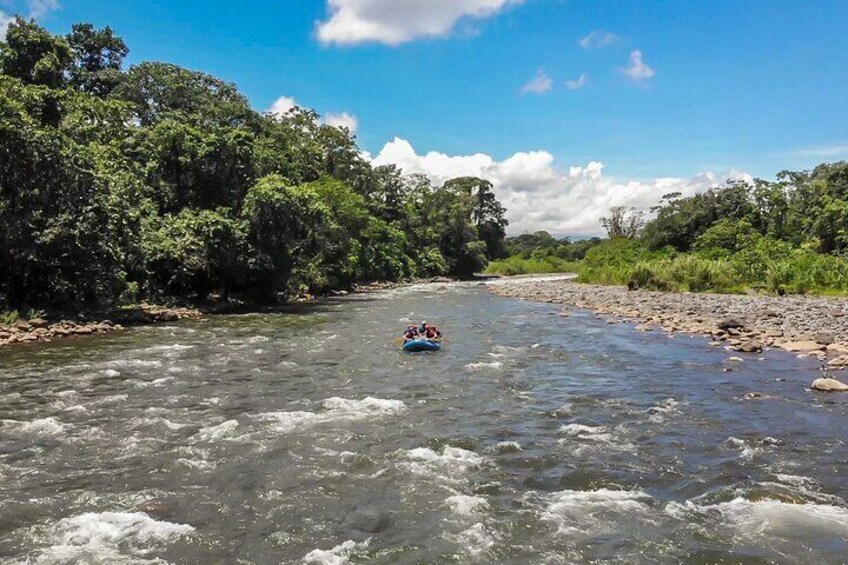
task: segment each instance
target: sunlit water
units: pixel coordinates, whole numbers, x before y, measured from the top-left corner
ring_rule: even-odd
[[[777,351],[735,362],[701,338],[636,333],[585,313],[560,318],[557,307],[498,298],[475,284],[411,288],[329,302],[284,314],[229,316],[133,330],[123,334],[8,350],[0,355],[0,553],[1,563],[151,563],[206,564],[349,563],[844,563],[848,558],[848,397],[807,392],[816,364]],[[440,354],[403,354],[393,339],[407,322],[424,318],[439,323],[449,338]],[[741,401],[750,390],[774,397]]]

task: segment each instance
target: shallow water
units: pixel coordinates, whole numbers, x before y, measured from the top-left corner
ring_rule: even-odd
[[[709,348],[705,339],[636,332],[584,313],[561,318],[556,307],[499,298],[474,285],[431,285],[327,302],[288,313],[226,316],[6,351],[0,355],[0,549],[1,563],[176,563],[180,564],[375,563],[844,563],[848,554],[848,396],[813,394],[805,389],[816,375],[816,364],[779,351],[730,363],[728,353]],[[439,323],[449,338],[442,353],[405,355],[392,340],[406,322],[423,318]],[[745,402],[739,398],[754,390],[774,397]]]

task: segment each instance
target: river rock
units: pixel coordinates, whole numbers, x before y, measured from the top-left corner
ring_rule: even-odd
[[[848,356],[843,355],[832,359],[828,362],[828,366],[833,367],[844,367],[848,366]]]
[[[48,326],[48,322],[45,320],[41,318],[36,318],[29,320],[29,324],[34,328],[45,328]]]
[[[735,348],[736,351],[746,353],[759,353],[763,351],[763,346],[760,342],[756,341],[748,341],[750,342],[743,343]]]
[[[848,392],[848,385],[845,384],[835,379],[829,378],[819,378],[814,381],[810,387],[814,390],[824,392]]]
[[[823,345],[811,340],[802,340],[800,341],[789,341],[776,343],[777,346],[788,351],[805,353],[809,353],[826,349],[826,346]]]
[[[717,324],[718,328],[725,331],[732,330],[737,330],[745,328],[745,323],[740,320],[736,318],[726,318],[722,320]]]
[[[362,506],[356,508],[347,514],[343,520],[343,525],[351,529],[366,533],[378,533],[385,530],[388,526],[390,521],[388,513],[368,506]]]
[[[835,337],[833,332],[827,331],[821,331],[815,334],[814,339],[817,343],[824,345],[832,345],[835,341]]]

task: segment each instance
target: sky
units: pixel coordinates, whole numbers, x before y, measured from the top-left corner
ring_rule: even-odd
[[[161,59],[235,82],[258,110],[284,111],[295,104],[317,110],[327,123],[351,128],[364,152],[377,164],[396,163],[409,173],[426,173],[435,181],[471,174],[490,179],[509,212],[511,234],[544,229],[556,234],[596,234],[600,229],[598,219],[612,206],[651,207],[666,192],[696,193],[727,179],[771,178],[782,169],[807,169],[821,162],[848,159],[848,3],[844,0],[716,0],[699,2],[677,0],[292,0],[227,2],[202,0],[0,0],[0,26],[13,12],[31,16],[58,34],[80,20],[113,27],[131,48],[129,63]]]

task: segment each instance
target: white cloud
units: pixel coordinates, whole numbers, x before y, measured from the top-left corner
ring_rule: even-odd
[[[656,204],[665,193],[680,192],[688,196],[721,184],[729,179],[751,180],[750,175],[736,171],[717,174],[710,172],[700,174],[692,178],[659,178],[645,181],[617,179],[603,175],[604,164],[594,161],[585,165],[560,169],[555,165],[553,156],[547,151],[519,152],[500,162],[484,154],[450,156],[436,151],[419,156],[408,141],[397,138],[385,145],[373,161],[374,165],[396,164],[407,174],[422,173],[438,184],[459,176],[476,176],[490,180],[499,199],[508,210],[509,232],[515,234],[528,231],[545,230],[559,234],[565,233],[586,235],[603,233],[599,221],[614,206],[626,206],[647,209]]]
[[[28,12],[28,18],[39,20],[51,12],[60,9],[61,6],[58,0],[28,0],[26,4]],[[0,39],[5,39],[8,27],[14,20],[15,16],[0,9]],[[14,8],[14,3],[6,0],[0,0],[0,4],[4,4]],[[21,14],[24,11],[20,10]]]
[[[629,59],[630,63],[629,67],[618,69],[634,82],[640,82],[652,78],[655,74],[655,70],[646,64],[643,60],[643,55],[641,50],[635,50],[631,52]]]
[[[580,89],[586,85],[588,81],[588,75],[584,73],[580,75],[577,79],[567,80],[565,83],[566,88],[570,90],[576,90]]]
[[[525,94],[529,93],[538,94],[543,94],[549,91],[553,85],[552,79],[543,71],[539,70],[533,79],[522,87],[521,92]]]
[[[346,112],[340,113],[329,113],[324,116],[322,120],[325,124],[336,127],[348,129],[351,135],[355,135],[358,127],[358,121],[357,117]]]
[[[352,45],[369,42],[375,42],[395,46],[419,38],[447,36],[462,18],[483,18],[492,16],[510,5],[522,4],[525,0],[327,0],[328,19],[317,24],[317,38],[325,44]]]
[[[292,97],[281,96],[276,100],[268,110],[268,112],[275,115],[275,116],[282,117],[289,113],[293,109],[298,106],[296,100]]]
[[[351,135],[355,135],[359,123],[357,117],[347,112],[336,113],[330,112],[319,119],[319,123],[342,128],[348,128]],[[275,116],[282,118],[295,108],[300,106],[294,97],[282,96],[275,101],[267,111]]]
[[[578,41],[579,46],[586,50],[608,46],[621,38],[615,34],[598,30],[592,32]]]
[[[61,6],[58,0],[28,0],[27,4],[29,8],[30,17],[37,20],[42,18],[52,11],[58,10]]]

